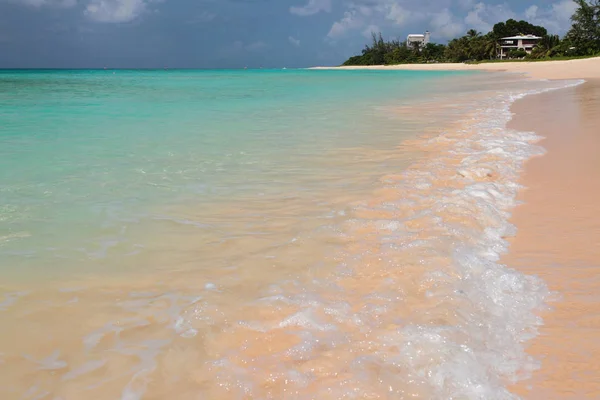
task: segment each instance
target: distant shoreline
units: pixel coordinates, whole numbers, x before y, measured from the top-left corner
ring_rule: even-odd
[[[315,67],[309,68],[315,70],[336,70],[340,69],[349,70],[402,70],[425,71],[490,71],[523,73],[534,79],[580,79],[591,78],[597,76],[600,69],[600,57],[582,59],[521,62],[485,63],[477,64],[449,63],[413,64],[362,66]]]

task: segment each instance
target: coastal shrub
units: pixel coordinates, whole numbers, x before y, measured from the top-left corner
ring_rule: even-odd
[[[558,57],[562,57],[577,56],[575,49],[572,43],[568,40],[562,40],[559,44],[551,48],[547,53],[547,57],[554,58]]]
[[[513,50],[509,52],[509,57],[512,58],[523,58],[527,56],[528,55],[526,51],[523,49],[516,49],[518,50]]]
[[[446,46],[442,44],[428,43],[420,52],[422,60],[426,62],[437,62],[444,61],[444,53],[446,49]]]
[[[538,45],[532,49],[532,52],[526,56],[526,58],[531,59],[541,59],[547,57],[548,57],[549,50],[543,46]]]
[[[408,47],[405,42],[401,42],[397,40],[385,41],[382,37],[381,33],[378,34],[372,33],[372,43],[364,48],[361,55],[351,57],[342,65],[371,65],[415,63],[428,62],[434,60],[438,61],[442,60],[445,47],[444,45],[438,45],[431,43],[422,48],[418,46]]]

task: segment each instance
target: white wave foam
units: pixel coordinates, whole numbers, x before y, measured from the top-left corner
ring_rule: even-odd
[[[472,122],[459,137],[441,136],[435,142],[450,144],[453,158],[461,161],[455,167],[433,159],[424,170],[408,170],[399,181],[384,180],[402,195],[395,203],[382,203],[380,209],[386,212],[395,211],[399,218],[386,220],[352,219],[347,226],[351,231],[369,225],[380,235],[379,260],[396,260],[415,251],[422,255],[416,262],[435,269],[424,274],[420,284],[432,287],[425,293],[429,305],[423,306],[423,313],[415,312],[404,317],[391,315],[405,299],[400,290],[388,297],[383,293],[357,297],[347,292],[330,294],[328,299],[315,295],[311,304],[312,311],[300,311],[283,318],[280,327],[295,327],[302,341],[292,349],[297,359],[320,360],[324,353],[336,354],[341,350],[322,345],[337,336],[332,342],[348,351],[367,345],[368,352],[358,350],[355,357],[350,356],[351,370],[335,389],[316,380],[314,373],[298,372],[302,382],[312,382],[314,390],[339,398],[358,397],[375,393],[396,398],[416,394],[426,398],[511,399],[518,398],[507,390],[506,384],[527,376],[538,364],[524,352],[523,343],[534,335],[541,321],[534,311],[542,307],[549,294],[544,282],[497,263],[501,254],[507,251],[506,237],[515,235],[515,227],[507,221],[520,187],[517,182],[523,163],[532,156],[544,153],[542,148],[533,144],[540,137],[533,133],[505,129],[511,117],[510,104],[526,95],[580,83],[574,82],[566,85],[553,83],[554,87],[517,93],[503,93],[480,104]],[[361,279],[356,275],[369,275],[369,265],[361,265],[365,257],[375,255],[368,251],[344,264],[344,271],[334,280]],[[305,301],[291,294],[281,293],[274,297],[262,298],[263,302],[275,301],[302,306]],[[323,310],[332,317],[330,324],[314,318],[315,313]],[[313,282],[304,292],[320,293],[324,282]],[[246,321],[266,333],[273,328],[258,321]],[[436,183],[449,167],[454,168],[456,175],[444,178],[444,184]],[[450,314],[439,323],[433,323],[435,312]],[[251,379],[251,371],[239,371]],[[380,371],[376,377],[371,373],[374,369]],[[443,261],[437,264],[426,257]],[[350,325],[359,326],[357,333]],[[395,268],[403,268],[401,260]],[[377,271],[387,275],[389,270]]]

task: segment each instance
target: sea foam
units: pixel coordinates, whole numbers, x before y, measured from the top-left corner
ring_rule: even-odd
[[[238,354],[250,368],[237,371],[251,381],[260,381],[262,363],[273,365],[265,359],[280,359],[281,373],[295,372],[286,377],[284,386],[293,390],[294,398],[364,398],[403,398],[411,396],[440,399],[516,399],[507,389],[508,384],[527,377],[539,364],[524,352],[524,342],[532,338],[542,321],[535,311],[543,307],[550,294],[544,282],[498,263],[501,254],[507,251],[506,237],[514,236],[515,228],[508,220],[520,187],[517,181],[524,162],[532,156],[543,154],[543,149],[533,143],[541,138],[534,133],[507,129],[506,124],[511,119],[510,105],[522,96],[580,83],[574,82],[536,90],[500,93],[479,103],[468,121],[458,131],[446,132],[433,140],[446,146],[438,157],[415,166],[397,177],[382,180],[399,195],[396,199],[356,206],[343,230],[344,236],[357,238],[342,257],[343,272],[328,281],[298,282],[299,293],[282,291],[276,296],[261,299],[261,306],[283,304],[293,310],[276,327],[295,327],[286,333],[298,336],[299,343],[284,354],[265,354],[260,358],[244,358],[244,351]],[[275,325],[249,318],[243,323],[265,333],[276,329]],[[275,394],[255,388],[258,397]],[[371,219],[378,212],[391,218]],[[313,367],[295,369],[302,364]]]

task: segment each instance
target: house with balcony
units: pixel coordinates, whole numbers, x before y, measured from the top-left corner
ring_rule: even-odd
[[[527,54],[531,54],[533,49],[542,38],[534,35],[529,34],[527,35],[523,35],[507,37],[501,38],[498,43],[498,58],[502,59],[506,58],[511,51],[520,49],[524,50]]]

